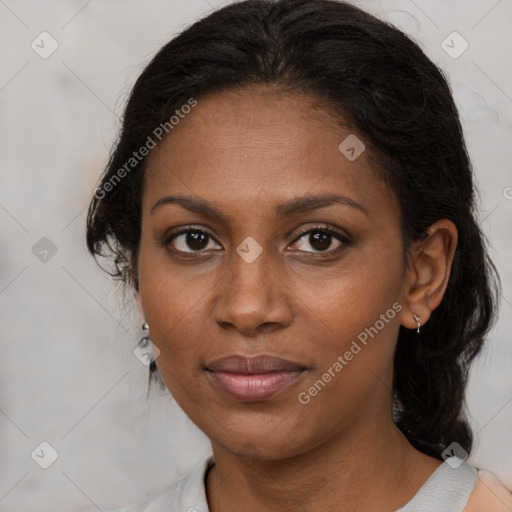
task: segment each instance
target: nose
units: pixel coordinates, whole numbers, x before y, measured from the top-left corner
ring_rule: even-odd
[[[271,255],[264,250],[255,260],[250,263],[246,261],[235,252],[228,263],[229,268],[228,273],[216,289],[214,316],[215,321],[224,329],[234,329],[248,337],[253,337],[263,332],[268,333],[290,325],[293,316],[292,301],[292,293],[286,281],[286,273],[281,269],[276,261],[272,261]]]

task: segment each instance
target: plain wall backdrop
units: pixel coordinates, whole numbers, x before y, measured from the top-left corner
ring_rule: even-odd
[[[0,363],[0,511],[5,512],[66,510],[70,512],[121,507],[189,472],[210,450],[209,441],[186,417],[169,394],[154,390],[146,400],[148,369],[132,354],[142,334],[141,319],[129,295],[124,299],[118,285],[99,269],[84,245],[86,208],[115,138],[127,94],[144,65],[165,42],[195,20],[228,1],[211,0],[104,0],[42,1],[0,0],[0,168],[0,309],[2,344]],[[512,487],[512,346],[509,339],[512,328],[512,60],[512,0],[359,0],[356,4],[398,26],[417,40],[428,56],[446,72],[454,92],[481,194],[480,217],[503,282],[503,298],[499,320],[472,372],[468,395],[468,410],[478,443],[469,461],[491,470]],[[35,461],[50,463],[53,454],[58,458],[45,470]]]

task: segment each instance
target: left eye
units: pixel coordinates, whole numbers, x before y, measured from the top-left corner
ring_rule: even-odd
[[[340,234],[326,229],[315,229],[302,234],[293,245],[299,250],[307,252],[324,252],[329,249],[334,250],[344,244],[348,244],[348,240]],[[315,251],[309,251],[305,248],[309,244]],[[333,249],[331,246],[334,240],[338,243]]]

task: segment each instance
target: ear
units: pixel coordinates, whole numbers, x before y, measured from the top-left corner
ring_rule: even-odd
[[[409,252],[408,265],[406,273],[404,296],[404,307],[401,313],[401,323],[405,328],[416,329],[417,323],[413,316],[415,314],[420,317],[420,324],[424,325],[428,320],[432,312],[442,301],[449,279],[458,237],[457,229],[454,223],[447,219],[442,219],[431,225],[426,238],[413,245]]]

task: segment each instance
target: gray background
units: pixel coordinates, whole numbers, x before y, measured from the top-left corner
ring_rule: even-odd
[[[130,295],[123,297],[118,286],[100,271],[86,251],[84,239],[85,209],[114,139],[128,91],[144,65],[165,41],[202,15],[227,2],[212,0],[130,0],[44,1],[0,0],[0,111],[1,115],[0,232],[0,313],[2,332],[0,386],[0,508],[2,512],[107,509],[121,506],[185,474],[209,452],[209,442],[185,416],[168,394],[153,391],[146,401],[147,369],[132,353],[141,335],[140,319]],[[461,114],[468,145],[481,190],[480,217],[503,281],[504,295],[499,322],[491,334],[489,344],[472,371],[468,400],[471,422],[477,434],[477,446],[470,461],[491,470],[512,487],[512,388],[511,369],[512,277],[512,183],[512,78],[510,52],[512,45],[512,0],[387,0],[379,2],[365,0],[357,4],[395,24],[415,38],[430,58],[447,72]],[[58,451],[58,459],[45,471],[32,460],[31,453],[44,440]],[[48,31],[60,46],[49,58],[43,60],[30,46],[42,31]],[[470,44],[468,50],[454,60],[440,45],[455,30]],[[56,255],[35,254],[42,237],[50,239],[57,249]]]

